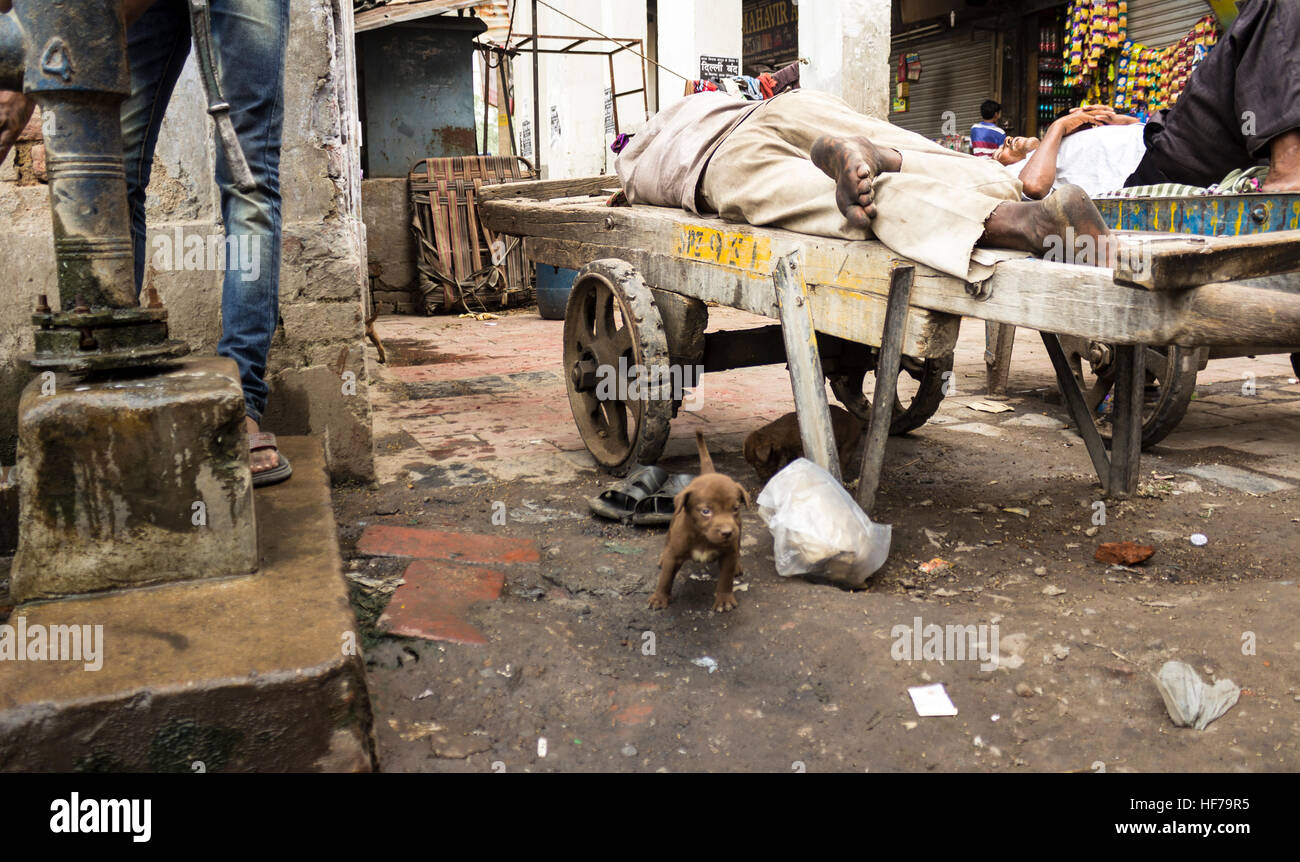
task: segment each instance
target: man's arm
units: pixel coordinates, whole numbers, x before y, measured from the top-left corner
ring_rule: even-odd
[[[0,90],[0,163],[6,159],[18,136],[29,121],[36,104],[21,93]],[[157,0],[125,0],[123,5],[127,27],[132,24]],[[12,0],[0,0],[0,14],[9,13],[12,7]]]
[[[1033,153],[1019,175],[1025,195],[1033,199],[1042,199],[1050,193],[1055,182],[1057,160],[1061,143],[1064,137],[1086,126],[1105,124],[1098,112],[1084,109],[1075,111],[1060,118],[1051,124],[1040,145]]]
[[[0,163],[5,160],[20,134],[30,119],[36,104],[19,93],[8,91],[0,91]],[[0,0],[0,5],[6,4],[7,0]]]

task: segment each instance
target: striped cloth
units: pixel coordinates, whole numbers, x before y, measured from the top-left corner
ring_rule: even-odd
[[[1172,183],[1166,183],[1127,187],[1093,196],[1098,199],[1113,198],[1153,198],[1237,194],[1257,192],[1268,173],[1268,166],[1257,166],[1244,170],[1235,170],[1230,173],[1219,183],[1209,187]]]

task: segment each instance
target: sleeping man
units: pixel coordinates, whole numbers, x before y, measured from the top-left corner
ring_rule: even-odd
[[[688,96],[658,113],[621,153],[616,167],[630,203],[679,207],[698,214],[720,214],[724,219],[843,239],[876,238],[901,256],[970,282],[988,278],[996,261],[1027,253],[1041,256],[1060,247],[1061,236],[1090,237],[1098,248],[1109,232],[1084,190],[1066,184],[1041,201],[1023,201],[1021,183],[996,161],[955,152],[887,122],[859,114],[833,95],[798,89],[763,102],[743,102],[716,92]]]
[[[1041,200],[1060,184],[1075,184],[1092,197],[1123,187],[1126,179],[1138,166],[1146,152],[1143,136],[1144,126],[1135,118],[1117,114],[1105,106],[1092,105],[1079,108],[1053,122],[1041,140],[1034,137],[1008,137],[994,153],[993,158],[1021,181],[1025,197]]]
[[[1269,169],[1260,191],[1276,193],[1300,191],[1300,64],[1296,60],[1300,36],[1300,4],[1275,0],[1247,0],[1230,29],[1193,74],[1174,107],[1156,115],[1145,125],[1100,105],[1084,106],[1055,121],[1040,142],[1037,138],[1008,138],[993,156],[1020,178],[1027,198],[1043,198],[1057,183],[1076,183],[1093,196],[1123,187],[1170,183],[1209,188],[1230,174],[1267,163]]]

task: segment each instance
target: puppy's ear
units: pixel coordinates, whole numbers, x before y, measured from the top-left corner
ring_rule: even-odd
[[[688,506],[690,497],[690,490],[683,490],[674,497],[674,512],[677,513],[682,511]]]
[[[748,493],[744,487],[738,483],[735,483],[742,503],[746,508],[751,507],[751,502]]]
[[[756,443],[755,450],[755,456],[760,463],[767,463],[772,455],[772,443],[765,439]]]

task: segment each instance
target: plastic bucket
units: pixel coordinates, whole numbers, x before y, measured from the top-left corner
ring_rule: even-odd
[[[540,316],[545,319],[558,320],[564,318],[568,299],[577,271],[539,263],[536,267],[536,297]]]

